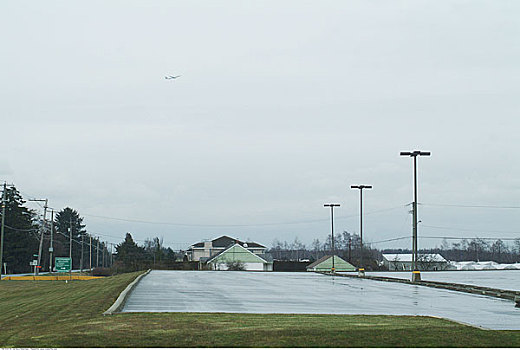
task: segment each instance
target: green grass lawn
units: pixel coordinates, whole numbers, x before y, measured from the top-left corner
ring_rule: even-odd
[[[499,331],[483,330],[440,319],[425,317],[344,315],[312,315],[185,313],[133,313],[102,316],[102,312],[110,306],[120,293],[139,273],[131,273],[95,280],[66,282],[62,281],[0,281],[0,347],[520,347],[520,331]]]

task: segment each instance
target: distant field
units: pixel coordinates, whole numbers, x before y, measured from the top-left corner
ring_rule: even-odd
[[[316,315],[185,313],[130,313],[107,316],[101,315],[113,302],[128,283],[136,277],[139,273],[130,273],[98,280],[65,282],[61,281],[0,281],[0,347],[7,347],[520,347],[520,331],[489,331],[462,325],[445,320],[427,317],[340,315]]]

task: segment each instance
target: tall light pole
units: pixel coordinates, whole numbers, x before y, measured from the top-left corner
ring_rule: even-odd
[[[412,277],[412,282],[420,281],[421,277],[417,267],[418,248],[417,239],[417,217],[418,219],[417,210],[417,156],[430,156],[432,152],[416,151],[409,152],[400,152],[400,156],[408,156],[413,157],[414,175],[414,190],[413,213],[413,226],[412,249],[412,266],[413,270]]]
[[[360,265],[358,271],[358,272],[360,276],[364,276],[363,252],[363,194],[363,189],[372,189],[372,185],[351,185],[351,189],[359,189],[360,197],[360,250],[361,248]]]
[[[332,250],[332,267],[331,272],[334,273],[335,271],[335,264],[334,260],[335,252],[334,233],[334,218],[333,211],[334,207],[338,207],[341,205],[339,204],[324,204],[324,207],[330,207],[331,211],[331,230]]]

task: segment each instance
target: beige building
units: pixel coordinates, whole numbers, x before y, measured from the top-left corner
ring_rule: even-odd
[[[222,252],[231,246],[238,244],[254,254],[264,254],[267,248],[260,244],[253,242],[245,242],[226,236],[222,236],[210,241],[204,241],[193,244],[187,251],[188,260],[193,261],[201,261],[201,258],[204,262]]]
[[[438,254],[418,254],[417,265],[418,269],[424,271],[438,271],[445,270],[449,269],[449,263],[442,255]],[[411,271],[413,263],[412,262],[412,254],[383,254],[383,265],[390,271]]]

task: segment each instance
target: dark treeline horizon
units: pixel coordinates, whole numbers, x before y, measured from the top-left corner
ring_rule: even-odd
[[[513,263],[520,262],[520,237],[508,244],[499,238],[495,240],[478,238],[470,239],[461,239],[450,244],[444,239],[440,246],[433,248],[419,249],[419,254],[434,253],[440,254],[449,261],[494,261],[498,263]],[[331,255],[333,251],[332,246],[332,238],[330,234],[321,242],[317,237],[308,247],[296,238],[291,242],[274,240],[269,251],[275,260],[299,261],[304,260],[315,261],[326,255]],[[334,250],[337,255],[356,266],[359,264],[361,255],[361,241],[359,235],[345,231],[334,237]],[[365,267],[376,270],[381,268],[382,254],[412,254],[412,249],[392,248],[386,248],[380,249],[374,248],[369,244],[363,244],[363,256]]]
[[[119,260],[119,268],[122,260],[121,248],[131,245],[127,237],[119,244],[109,245],[87,232],[83,219],[77,211],[69,207],[54,212],[54,221],[48,220],[44,222],[36,211],[27,208],[21,194],[13,185],[6,189],[6,209],[3,256],[7,274],[32,272],[31,261],[37,258],[40,244],[41,233],[44,232],[40,259],[41,271],[49,271],[50,255],[50,234],[53,222],[53,257],[69,257],[71,231],[72,233],[72,251],[73,269],[103,267],[108,267]],[[445,239],[437,248],[419,249],[419,253],[439,253],[446,259],[452,261],[494,261],[498,263],[514,263],[520,261],[520,237],[507,243],[500,239],[484,239],[476,237],[472,239],[461,239],[450,244]],[[345,231],[334,236],[334,252],[357,267],[360,263],[362,255],[366,269],[381,269],[382,253],[411,253],[411,249],[373,248],[370,243],[365,243],[362,251],[360,236]],[[330,234],[323,238],[315,238],[309,247],[296,238],[291,242],[275,239],[268,251],[276,261],[298,261],[307,260],[311,262],[331,254],[333,250],[332,238]],[[173,251],[170,247],[164,246],[162,238],[154,237],[145,240],[141,247],[132,240],[139,262],[139,267],[166,266],[186,259],[184,250]]]

